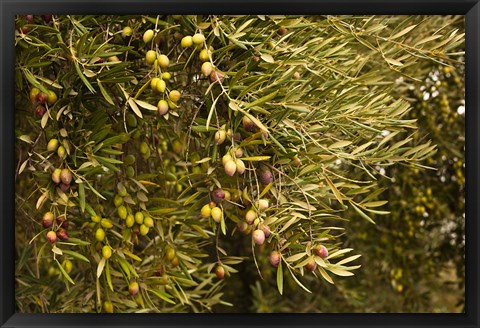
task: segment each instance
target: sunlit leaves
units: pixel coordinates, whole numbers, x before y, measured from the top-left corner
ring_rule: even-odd
[[[224,288],[247,267],[266,277],[263,287],[275,282],[279,294],[311,292],[311,278],[330,282],[353,275],[360,254],[345,257],[343,222],[364,218],[370,225],[376,215],[388,214],[386,202],[377,199],[383,190],[376,185],[383,175],[382,169],[396,164],[417,165],[436,151],[433,143],[415,138],[416,121],[408,118],[410,103],[392,94],[398,80],[416,75],[417,63],[431,59],[448,63],[453,60],[441,52],[461,41],[461,32],[429,30],[429,20],[375,16],[320,16],[316,18],[296,16],[126,16],[58,16],[51,25],[35,23],[33,33],[17,35],[18,52],[17,87],[21,91],[18,112],[23,121],[18,124],[17,146],[21,149],[17,177],[19,181],[29,173],[28,188],[32,195],[19,194],[18,199],[27,213],[33,210],[32,199],[38,211],[53,210],[57,216],[64,212],[72,224],[70,241],[61,241],[48,256],[70,258],[78,264],[72,276],[59,271],[65,281],[75,280],[78,285],[91,287],[84,301],[97,300],[90,310],[112,295],[119,312],[205,312],[224,302]],[[28,93],[33,86],[46,93],[53,87],[58,94],[58,102],[46,105],[46,115],[38,119],[27,116]],[[248,229],[264,228],[269,235],[258,248],[247,231],[239,232],[248,209],[256,214]],[[56,167],[67,168],[75,175],[71,185],[53,183],[49,176]],[[200,74],[201,61],[197,58],[200,47],[211,47],[212,76]],[[168,55],[170,66],[145,65],[145,52],[151,50]],[[131,280],[139,281],[140,293],[136,303],[120,292]],[[179,35],[203,34],[198,48],[179,46]],[[43,137],[58,138],[66,154],[45,151]],[[266,252],[277,250],[283,254],[277,268],[266,265]],[[229,175],[219,162],[228,152],[238,172]],[[327,245],[331,256],[323,258],[312,253],[312,247],[321,243]],[[164,78],[166,92],[150,87],[155,78]],[[232,256],[239,239],[250,246],[248,254],[238,247],[239,256]],[[168,112],[158,116],[156,104],[161,100],[168,102]],[[200,213],[205,206],[221,211],[221,217]],[[44,231],[36,224],[33,242],[36,247]],[[107,245],[114,254],[106,260],[98,250]],[[151,42],[142,42],[141,34],[148,29],[154,34]],[[182,99],[173,101],[169,91],[179,89]],[[212,194],[218,188],[230,194],[216,199]],[[221,263],[225,276],[216,276],[214,268]],[[19,212],[24,222],[37,220]],[[310,264],[318,265],[313,271],[304,268]],[[131,35],[123,33],[124,26],[131,29]],[[367,175],[358,179],[358,171]]]

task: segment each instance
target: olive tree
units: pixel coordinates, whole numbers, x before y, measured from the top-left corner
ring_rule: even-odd
[[[381,195],[382,169],[405,165],[423,170],[423,162],[435,153],[436,145],[425,139],[414,139],[416,121],[407,115],[413,107],[404,95],[394,91],[398,79],[423,79],[422,68],[433,62],[445,66],[461,61],[461,53],[449,51],[463,42],[463,34],[448,24],[450,18],[363,16],[33,16],[17,17],[16,46],[16,118],[17,148],[16,196],[17,306],[20,312],[211,312],[243,301],[224,293],[241,292],[241,279],[279,295],[282,300],[311,293],[311,283],[332,284],[361,270],[359,260],[365,250],[348,247],[348,237],[356,232],[344,228],[346,219],[372,226],[374,215],[392,215]],[[337,285],[329,287],[340,296],[342,292]]]

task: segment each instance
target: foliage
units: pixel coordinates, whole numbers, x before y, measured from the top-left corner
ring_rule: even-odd
[[[410,116],[411,104],[396,88],[400,79],[421,81],[426,68],[436,65],[462,65],[462,52],[452,52],[464,42],[461,31],[448,23],[456,18],[444,17],[324,16],[306,17],[260,16],[45,16],[17,18],[16,44],[17,219],[17,306],[20,312],[192,312],[218,311],[239,301],[224,292],[240,290],[243,283],[252,286],[257,301],[264,291],[292,304],[293,294],[302,298],[319,284],[338,297],[355,299],[355,291],[335,282],[352,281],[354,272],[360,272],[359,257],[369,251],[346,245],[358,233],[350,227],[371,229],[373,220],[390,214],[381,192],[396,189],[382,180],[382,169],[395,170],[401,165],[423,171],[422,162],[434,154],[437,146],[416,133],[416,120]],[[288,311],[293,304],[275,309],[264,307],[265,311]],[[294,308],[299,312],[319,311],[314,308]]]
[[[407,116],[418,121],[419,130],[413,137],[417,142],[430,137],[439,150],[424,163],[434,169],[420,170],[402,166],[389,167],[382,173],[386,178],[380,179],[380,185],[387,189],[380,197],[388,201],[388,206],[393,212],[388,216],[373,215],[377,225],[365,225],[360,221],[352,220],[345,225],[347,238],[346,245],[360,251],[363,256],[361,260],[362,267],[352,279],[336,282],[337,289],[329,288],[318,282],[312,281],[312,289],[318,292],[314,295],[304,295],[286,300],[263,289],[261,299],[257,299],[259,286],[255,285],[251,310],[255,312],[269,312],[273,311],[294,312],[302,311],[321,312],[463,312],[465,296],[465,262],[464,258],[465,244],[464,146],[465,140],[464,65],[460,63],[445,67],[427,64],[418,71],[424,76],[419,83],[408,79],[398,80],[394,92],[408,100],[414,107]],[[463,30],[463,17],[453,17],[449,24]],[[465,44],[460,44],[454,51],[461,52]],[[394,138],[392,142],[400,142],[402,138]]]
[[[464,66],[444,67],[434,67],[423,85],[410,90],[409,95],[414,101],[415,106],[410,116],[417,119],[423,130],[415,137],[418,141],[429,136],[438,147],[438,152],[425,163],[435,169],[425,170],[410,170],[400,167],[387,171],[386,175],[392,178],[390,183],[384,183],[386,187],[390,185],[386,194],[390,207],[397,209],[391,219],[379,218],[375,230],[353,225],[350,228],[357,233],[350,240],[356,249],[370,248],[365,253],[370,259],[379,258],[384,259],[374,264],[369,271],[382,273],[376,281],[384,282],[375,286],[369,283],[362,287],[374,290],[381,289],[384,296],[390,294],[390,311],[415,312],[429,311],[442,312],[454,312],[463,311],[465,296],[465,232],[464,155],[465,139],[464,94],[457,90],[464,90]],[[374,249],[369,247],[371,238],[378,243]],[[374,306],[378,312],[381,301]]]

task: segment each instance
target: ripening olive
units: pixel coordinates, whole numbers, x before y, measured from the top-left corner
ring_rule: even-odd
[[[171,261],[171,263],[173,267],[177,267],[179,264],[179,259],[176,255]]]
[[[253,224],[254,221],[257,217],[257,213],[252,209],[251,209],[247,211],[245,215],[245,219],[248,225]]]
[[[40,92],[40,90],[38,88],[34,87],[30,90],[29,97],[30,99],[32,103],[38,102],[37,101],[37,97]]]
[[[46,212],[42,218],[42,225],[44,228],[48,228],[48,227],[52,226],[54,218],[54,214],[51,212]]]
[[[214,138],[216,143],[220,145],[221,144],[225,141],[226,137],[226,131],[223,129],[218,129],[220,130],[216,131]]]
[[[62,228],[60,228],[56,233],[58,238],[61,240],[65,241],[69,239],[69,237],[66,229]]]
[[[236,165],[235,161],[231,160],[229,161],[227,161],[224,165],[224,170],[227,175],[232,176],[235,174],[237,166]]]
[[[57,238],[56,232],[54,231],[48,231],[46,235],[47,240],[51,243],[55,243]]]
[[[138,293],[139,289],[139,284],[136,282],[132,282],[129,285],[128,289],[130,294],[130,295],[134,296]]]
[[[73,176],[69,169],[63,168],[60,173],[61,182],[67,185],[69,185],[71,182],[73,178]]]
[[[223,189],[217,188],[219,189],[215,189],[212,193],[212,197],[214,201],[215,202],[217,203],[223,201],[225,197],[225,191]]]
[[[223,266],[219,265],[216,268],[215,273],[218,279],[224,279],[225,274],[225,270],[224,270]]]
[[[212,52],[206,49],[202,49],[199,54],[199,58],[202,62],[206,62],[210,60],[211,53]]]
[[[179,101],[181,97],[181,93],[177,90],[171,90],[169,94],[169,99],[174,102],[178,102]]]
[[[57,148],[57,154],[60,159],[64,159],[66,154],[65,146],[61,145]]]
[[[156,86],[158,82],[159,80],[160,82],[160,78],[156,77],[155,77],[151,79],[150,83],[151,89],[155,92],[157,92],[157,88]]]
[[[314,249],[315,254],[320,257],[323,258],[329,257],[328,256],[328,249],[323,245],[317,245]]]
[[[264,243],[265,239],[265,234],[262,230],[258,229],[254,231],[252,235],[253,240],[257,245],[261,245]]]
[[[101,221],[101,217],[97,215],[93,215],[91,218],[91,220],[95,223],[99,223]]]
[[[311,258],[307,263],[306,265],[305,263],[305,267],[308,271],[312,272],[315,271],[316,267],[317,269],[317,264],[314,259],[315,258]]]
[[[168,102],[164,100],[160,100],[157,105],[158,113],[160,115],[164,115],[168,112],[169,108]]]
[[[269,203],[267,199],[259,199],[256,205],[257,205],[257,206],[259,210],[260,211],[264,211],[269,208]]]
[[[243,174],[246,168],[244,163],[241,159],[237,158],[235,161],[236,168],[236,172],[240,174]]]
[[[277,267],[278,267],[279,264],[281,259],[281,254],[277,251],[273,251],[270,253],[269,260],[272,266]]]
[[[160,79],[159,79],[156,84],[156,90],[158,93],[162,93],[165,92],[166,88],[166,82],[164,80]]]
[[[273,175],[270,171],[266,170],[265,170],[261,172],[260,173],[258,177],[259,180],[262,184],[267,185],[273,181]]]
[[[123,203],[124,202],[123,197],[122,197],[117,194],[116,196],[115,194],[114,200],[114,204],[116,208],[120,207]]]
[[[202,74],[207,77],[210,76],[213,71],[213,67],[211,63],[207,61],[202,64],[201,69]]]
[[[228,162],[233,160],[232,156],[229,154],[224,155],[222,158],[222,162],[224,166],[227,162]]]

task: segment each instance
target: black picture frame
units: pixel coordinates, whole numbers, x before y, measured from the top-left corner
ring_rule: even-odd
[[[480,0],[363,0],[359,1],[351,0],[328,1],[322,0],[247,0],[239,1],[203,0],[175,0],[145,1],[108,0],[68,1],[0,0],[1,25],[0,42],[0,127],[0,173],[0,328],[27,327],[182,327],[242,326],[249,327],[280,326],[303,327],[355,327],[368,326],[399,327],[479,327],[480,291],[478,280],[480,272],[480,252],[478,240],[480,236],[479,213],[479,183],[480,97]],[[15,314],[14,297],[14,176],[15,169],[14,136],[14,68],[15,64],[14,37],[14,16],[21,14],[102,14],[267,14],[422,14],[443,15],[454,14],[465,15],[466,21],[466,179],[466,296],[465,313],[457,314],[242,314],[153,314],[142,315],[110,314]]]

